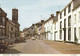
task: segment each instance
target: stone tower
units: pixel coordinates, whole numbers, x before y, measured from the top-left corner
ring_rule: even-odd
[[[12,20],[14,23],[18,23],[18,9],[14,8],[13,10],[12,8]]]

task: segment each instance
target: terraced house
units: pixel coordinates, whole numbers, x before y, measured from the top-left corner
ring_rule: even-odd
[[[56,14],[56,15],[53,19],[53,30],[52,28],[53,36],[53,40],[56,41],[59,39],[58,36],[59,32],[58,31],[59,26],[58,23],[59,25],[58,20],[58,13],[61,11],[57,11]]]
[[[80,29],[79,31],[80,27],[79,22],[80,13],[79,15],[80,7],[80,0],[73,0],[61,11],[58,15],[58,17],[59,29],[58,28],[59,36],[58,34],[59,40],[58,38],[59,41],[72,42],[78,42],[79,44],[80,39],[79,34],[80,36]]]
[[[49,18],[49,19],[45,21],[44,26],[44,30],[46,34],[46,40],[51,40],[60,41],[69,42],[80,43],[80,0],[72,0],[63,10],[59,12],[59,11],[56,12],[56,16],[53,16]]]
[[[53,40],[53,30],[52,32],[53,28],[53,22],[54,14],[51,14],[50,18],[45,21],[44,26],[44,31],[46,35],[46,37],[45,35],[46,40]]]

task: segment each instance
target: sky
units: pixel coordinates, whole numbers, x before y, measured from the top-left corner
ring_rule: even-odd
[[[56,14],[56,11],[60,11],[72,0],[0,0],[0,7],[7,13],[7,17],[12,20],[12,10],[13,8],[17,8],[19,10],[18,14],[19,13],[18,17],[19,16],[18,20],[19,18],[19,21],[18,21],[20,24],[20,28],[21,32],[24,28],[27,28],[31,26],[31,25],[36,23],[42,20],[47,20],[50,16],[52,14]]]

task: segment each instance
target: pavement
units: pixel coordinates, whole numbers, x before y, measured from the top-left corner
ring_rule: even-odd
[[[5,51],[5,54],[60,54],[62,53],[57,50],[51,47],[47,44],[42,41],[38,40],[34,40],[28,39],[29,40],[25,40],[27,41],[22,43],[17,43],[9,46],[8,50]]]
[[[49,46],[64,54],[80,54],[80,45],[75,44],[71,43],[58,42],[57,42],[46,40],[42,41],[41,39],[41,42],[45,42],[44,43],[49,45],[47,46]]]

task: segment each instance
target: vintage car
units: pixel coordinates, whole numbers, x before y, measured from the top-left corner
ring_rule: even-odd
[[[8,47],[4,39],[6,39],[6,37],[0,37],[0,53],[4,52]]]
[[[13,45],[11,44],[15,43],[15,39],[13,38],[7,38],[9,39],[5,39],[6,43],[8,43],[9,45]]]
[[[36,38],[34,37],[30,38],[33,40],[36,40]]]

